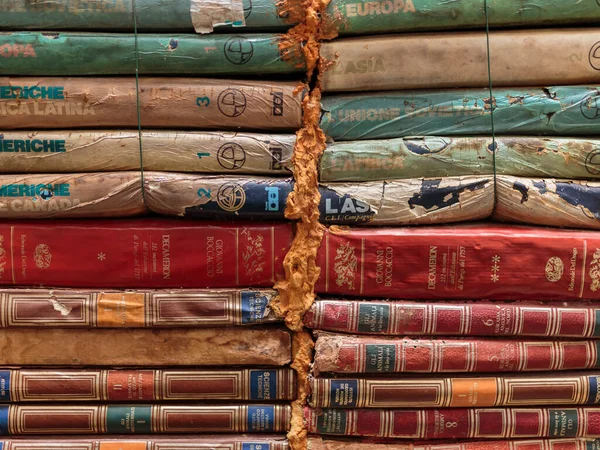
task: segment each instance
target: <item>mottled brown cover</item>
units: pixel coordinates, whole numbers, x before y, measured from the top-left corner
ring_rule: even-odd
[[[162,330],[142,329],[117,330],[113,329],[82,329],[74,330],[52,329],[9,329],[0,329],[0,365],[93,365],[151,365],[158,366],[179,365],[183,366],[190,365],[204,366],[213,365],[284,365],[290,361],[291,349],[291,340],[288,331],[275,328],[251,329],[228,328],[214,329],[166,329]]]

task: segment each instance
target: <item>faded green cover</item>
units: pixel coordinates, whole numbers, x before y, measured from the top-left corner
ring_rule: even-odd
[[[600,179],[600,139],[529,137],[498,137],[495,141],[490,137],[430,137],[329,143],[320,161],[320,181],[325,182],[393,180],[425,177],[436,178],[455,176],[491,174],[495,173],[527,177],[545,177],[575,179]]]
[[[140,75],[245,75],[282,74],[301,72],[304,66],[300,50],[293,48],[284,55],[280,54],[279,46],[280,36],[273,34],[221,35],[194,35],[142,34],[137,37]],[[0,50],[4,57],[0,59],[0,73],[4,75],[29,76],[128,75],[135,74],[135,38],[133,34],[61,33],[15,32],[0,34]]]
[[[190,0],[103,0],[99,1],[71,0],[58,0],[34,2],[30,0],[0,0],[0,29],[9,30],[22,30],[26,29],[49,30],[134,30],[133,4],[135,7],[138,30],[162,30],[194,32],[190,9]],[[280,31],[289,27],[289,20],[280,16],[276,0],[243,0],[243,9],[246,25],[243,31],[249,28],[257,30]],[[223,25],[215,28],[233,31],[242,24],[234,23],[230,25]]]
[[[484,0],[378,0],[372,1],[350,0],[332,0],[325,16],[325,25],[328,30],[342,34],[372,34],[376,33],[431,30],[484,28],[486,24]],[[591,23],[597,25],[600,21],[600,2],[593,0],[487,0],[490,27],[524,26],[533,27],[542,25],[573,24]]]
[[[447,136],[491,135],[492,125],[491,119],[492,103],[494,110],[494,127],[496,135],[600,135],[600,87],[567,86],[563,87],[494,89],[492,100],[488,89],[474,89],[399,91],[364,94],[351,94],[324,96],[321,101],[323,110],[321,124],[325,133],[335,140],[363,140],[432,135]]]

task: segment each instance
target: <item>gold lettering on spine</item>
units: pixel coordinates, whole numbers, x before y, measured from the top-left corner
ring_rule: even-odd
[[[437,274],[437,255],[438,253],[437,246],[431,246],[429,251],[428,274],[428,290],[436,290]]]

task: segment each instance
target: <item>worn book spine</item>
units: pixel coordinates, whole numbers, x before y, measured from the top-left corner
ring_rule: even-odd
[[[281,321],[270,307],[270,302],[277,297],[276,291],[269,290],[231,289],[209,290],[175,290],[141,291],[34,289],[3,289],[0,293],[0,327],[49,327],[72,328],[147,328],[211,327],[271,323]]]
[[[495,133],[502,135],[537,135],[542,134],[564,136],[593,136],[597,131],[600,121],[600,96],[598,88],[582,86],[537,88],[494,88],[492,98],[488,89],[462,89],[393,92],[360,94],[351,94],[324,96],[322,100],[323,115],[321,121],[321,127],[326,134],[336,140],[380,139],[430,135],[447,136],[460,136],[489,135],[491,128],[491,112],[493,107]]]
[[[77,0],[55,0],[51,2],[32,2],[28,0],[0,0],[0,29],[9,30],[33,29],[54,30],[132,30],[136,24],[138,30],[151,30],[208,33],[215,29],[219,31],[228,30],[245,29],[277,31],[283,30],[292,25],[301,6],[286,2],[285,6],[274,0],[249,0],[227,3],[211,3],[200,0],[188,0],[166,3],[161,0],[105,0],[101,2],[84,2]]]
[[[0,219],[78,218],[125,217],[140,215],[146,213],[142,191],[142,177],[140,172],[103,172],[95,173],[16,175],[0,174]]]
[[[449,408],[508,406],[513,407],[539,405],[594,405],[600,403],[599,372],[582,372],[547,375],[513,374],[500,376],[403,378],[311,378],[312,394],[309,403],[312,407],[335,408],[424,408],[451,407]]]
[[[37,437],[33,436],[5,438],[0,441],[0,450],[40,450],[44,449],[77,450],[157,450],[189,448],[199,450],[289,450],[287,439],[280,435],[263,434],[259,435],[233,434],[213,435],[209,434],[197,435],[173,435],[169,436],[136,434],[135,436],[127,435],[91,436],[70,436],[66,435]],[[563,450],[571,450],[569,447]]]
[[[386,225],[446,223],[487,218],[492,214],[494,199],[494,185],[492,176],[482,177],[466,176],[440,179],[416,179],[385,182],[347,183],[322,184],[319,189],[321,194],[319,209],[321,222],[331,224],[363,224]],[[280,178],[208,176],[204,175],[157,172],[146,172],[144,176],[146,204],[151,211],[164,215],[208,219],[244,218],[253,219],[284,219],[287,199],[293,188],[293,180]]]
[[[197,222],[162,219],[129,220],[125,219],[88,222],[73,221],[0,221],[0,285],[12,285],[29,286],[33,285],[106,288],[211,288],[240,286],[271,287],[283,274],[281,263],[289,247],[292,237],[291,225],[283,223],[276,224]]]
[[[0,53],[3,57],[3,74],[14,76],[77,76],[100,75],[134,75],[138,70],[141,75],[200,75],[225,76],[238,75],[242,70],[245,75],[270,75],[303,72],[305,65],[299,44],[282,46],[282,37],[276,34],[218,35],[203,36],[192,34],[175,35],[161,34],[87,33],[49,33],[20,31],[0,33]]]
[[[491,439],[560,438],[570,438],[575,437],[596,438],[600,437],[600,408],[546,408],[528,407],[526,408],[479,408],[395,410],[391,409],[305,409],[306,424],[309,432],[324,435],[361,436],[385,438],[416,439]]]
[[[301,103],[306,91],[304,85],[298,82],[275,82],[224,80],[193,78],[161,78],[141,77],[139,81],[140,125],[146,128],[223,130],[261,130],[294,131],[301,127],[302,108]],[[0,118],[4,129],[26,129],[137,128],[138,117],[136,81],[134,77],[111,78],[64,78],[58,77],[22,78],[2,77],[0,81]]]
[[[596,450],[600,444],[600,440],[594,439],[576,438],[508,440],[474,441],[468,441],[439,443],[409,442],[380,439],[332,438],[325,436],[313,436],[308,437],[307,450],[314,450],[514,450],[518,449],[527,450]]]
[[[320,181],[325,182],[389,180],[422,177],[443,177],[467,175],[487,175],[495,173],[519,176],[541,177],[546,176],[573,179],[587,178],[596,179],[600,177],[600,140],[591,139],[523,137],[438,137],[422,137],[367,141],[337,142],[328,145],[320,161]]]
[[[289,134],[271,134],[219,132],[141,131],[124,131],[106,130],[96,131],[78,130],[46,131],[3,131],[0,137],[0,173],[50,173],[137,170],[143,165],[144,170],[210,173],[252,174],[273,176],[290,175],[292,168],[291,159],[296,136]]]
[[[24,329],[5,329],[0,329],[1,348],[0,365],[9,366],[153,366],[187,366],[240,365],[281,366],[290,362],[291,339],[287,331],[276,328],[222,328],[200,329],[191,328],[150,330],[146,329],[107,329],[85,330],[40,328]]]
[[[351,91],[475,87],[485,86],[492,82],[494,86],[536,86],[543,85],[596,84],[600,82],[600,28],[584,28],[580,29],[564,29],[513,31],[477,32],[464,32],[375,36],[335,40],[321,44],[321,57],[333,62],[332,68],[323,74],[323,91]],[[553,60],[553,64],[545,64],[549,60]],[[600,8],[596,13],[600,18]]]
[[[600,310],[594,303],[536,302],[520,302],[516,303],[479,301],[468,302],[452,301],[437,302],[381,301],[328,300],[318,299],[304,317],[304,322],[307,327],[314,329],[356,334],[429,336],[433,335],[454,336],[523,336],[588,338],[600,336]]]
[[[412,372],[431,373],[462,372],[517,372],[575,370],[600,368],[599,352],[600,348],[600,341],[562,341],[490,339],[452,339],[402,338],[359,336],[319,332],[315,347],[314,366],[315,373],[389,373]]]
[[[600,204],[598,200],[600,193],[600,182],[595,181],[514,177],[507,175],[499,175],[496,180],[496,206],[494,210],[494,216],[496,220],[541,225],[567,227],[583,229],[600,229]]]
[[[593,231],[550,229],[489,224],[459,226],[400,228],[327,230],[316,260],[322,271],[315,290],[323,294],[342,294],[367,297],[384,297],[425,300],[430,299],[459,299],[544,300],[599,299],[600,293],[600,236]]]
[[[546,0],[540,3],[530,3],[524,9],[521,0],[491,0],[484,4],[477,2],[440,2],[432,0],[381,0],[365,3],[354,0],[332,0],[325,13],[322,27],[330,33],[343,35],[356,34],[374,34],[413,31],[485,28],[487,21],[491,27],[526,26],[531,28],[542,25],[597,23],[594,19],[600,14],[600,8],[592,2],[582,4],[577,0]],[[488,8],[487,15],[484,7]]]
[[[3,388],[0,392],[0,402],[18,403],[23,402],[83,402],[106,401],[111,402],[209,400],[239,401],[243,400],[260,401],[295,400],[296,388],[296,378],[294,370],[287,368],[228,369],[202,370],[123,370],[59,370],[55,369],[41,370],[21,368],[0,370],[0,382]]]
[[[1,435],[70,434],[136,434],[159,433],[204,433],[208,432],[221,433],[262,433],[285,432],[289,426],[290,407],[286,405],[258,405],[254,404],[240,405],[172,405],[152,404],[148,405],[130,404],[121,405],[20,405],[0,406],[0,431]]]

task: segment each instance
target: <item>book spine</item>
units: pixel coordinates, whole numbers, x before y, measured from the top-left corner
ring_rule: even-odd
[[[420,442],[415,443],[409,442],[374,439],[339,439],[317,436],[308,436],[308,450],[512,450],[517,449],[540,450],[554,449],[567,450],[596,450],[600,444],[600,440],[579,438],[508,440],[450,442],[441,444],[434,443],[428,444]]]
[[[301,103],[306,91],[299,82],[288,82],[235,81],[191,78],[143,78],[139,80],[140,119],[142,127],[203,129],[208,130],[266,130],[293,131],[301,127],[302,108]],[[7,118],[5,129],[46,129],[133,127],[138,126],[136,82],[134,78],[66,78],[52,77],[30,78],[5,78],[0,78],[0,117]]]
[[[550,438],[569,438],[576,437],[595,438],[600,437],[600,409],[594,408],[530,408],[450,409],[386,410],[311,409],[306,407],[305,414],[308,432],[324,435],[361,436],[408,439],[519,439],[545,437]]]
[[[279,3],[272,0],[252,0],[217,10],[219,21],[205,23],[207,18],[201,18],[195,0],[180,1],[168,7],[161,0],[138,0],[134,3],[130,0],[106,0],[101,3],[83,3],[72,0],[58,0],[51,3],[33,3],[27,0],[11,0],[0,2],[0,29],[10,30],[19,29],[38,29],[53,30],[133,30],[135,16],[138,30],[150,30],[192,32],[209,32],[213,28],[226,29],[243,27],[262,30],[279,31],[293,25],[293,19],[285,17]],[[286,11],[292,7],[292,18],[295,4],[286,5]],[[201,4],[207,9],[209,5]],[[213,16],[205,10],[205,14]]]
[[[143,131],[141,135],[141,158],[145,170],[181,172],[252,174],[277,176],[291,174],[291,159],[296,136],[271,134],[159,131]],[[0,138],[0,173],[55,173],[140,170],[140,138],[136,131],[59,131],[39,130],[33,135],[28,131],[5,131]]]
[[[390,373],[413,372],[430,373],[447,372],[516,372],[574,370],[600,368],[599,352],[600,348],[600,341],[545,341],[481,339],[436,339],[408,338],[400,339],[350,336],[325,333],[318,335],[315,348],[314,366],[315,372],[338,373]]]
[[[599,95],[595,88],[580,86],[552,87],[548,94],[543,89],[495,88],[491,99],[488,89],[406,91],[379,93],[323,96],[321,127],[328,136],[338,141],[395,138],[418,135],[459,136],[488,135],[491,128],[491,111],[493,106],[495,132],[499,135],[537,135],[541,134],[556,135],[584,136],[594,135],[600,120]]]
[[[275,369],[265,368],[256,369],[214,370],[45,370],[13,369],[0,370],[0,402],[18,403],[25,402],[91,402],[98,401],[121,402],[142,401],[215,400],[238,401],[242,400],[259,401],[291,400],[295,399],[296,386],[295,370],[285,368]]]
[[[596,64],[595,50],[600,49],[600,31],[586,28],[577,30],[573,29],[526,31],[497,31],[488,35],[484,32],[419,34],[409,34],[360,38],[360,45],[356,39],[343,39],[322,43],[321,54],[326,60],[335,61],[332,69],[323,73],[323,91],[349,91],[448,88],[480,86],[489,84],[488,64],[490,64],[494,86],[514,86],[563,85],[593,83],[600,81]],[[440,56],[433,63],[427,51],[434,52]],[[550,54],[553,59],[553,65],[543,63]]]
[[[597,384],[600,378],[596,372],[588,375],[566,373],[559,376],[510,375],[504,376],[448,378],[444,377],[409,379],[375,379],[371,378],[345,379],[313,378],[311,382],[312,397],[309,403],[312,407],[337,408],[402,408],[419,407],[426,408],[447,407],[454,408],[475,407],[549,405],[579,405],[600,403],[600,391]]]
[[[97,329],[93,330],[37,328],[0,328],[0,339],[13,344],[0,354],[0,366],[110,366],[114,367],[135,366],[157,367],[174,366],[282,366],[291,362],[291,336],[286,330],[271,327],[253,328],[242,327],[237,329],[225,328],[132,329]]]
[[[269,307],[270,302],[277,296],[276,290],[204,290],[114,291],[4,289],[0,294],[0,327],[118,328],[201,327],[212,327],[280,322],[281,321]]]
[[[487,5],[488,10],[487,15],[480,5],[468,3],[442,3],[432,0],[419,1],[409,0],[392,1],[382,0],[367,4],[350,0],[333,0],[329,5],[324,15],[323,26],[325,30],[342,34],[373,34],[414,31],[480,28],[486,28],[486,17],[491,26],[533,26],[547,24],[570,24],[587,23],[598,14],[598,8],[591,3],[580,6],[577,0],[547,0],[535,11],[522,11],[520,0],[509,0]]]
[[[141,223],[135,220],[98,221],[92,223],[72,221],[34,222],[0,222],[0,285],[37,285],[79,287],[180,288],[208,288],[242,286],[272,286],[276,278],[282,275],[281,263],[291,240],[291,226],[283,223],[262,225],[250,224],[199,223],[149,219]]]
[[[457,336],[530,336],[587,338],[600,336],[600,308],[596,308],[591,304],[573,304],[537,302],[515,303],[478,301],[469,303],[465,302],[424,302],[420,303],[401,301],[388,302],[376,301],[317,300],[304,317],[305,326],[313,329],[358,334],[391,335],[411,335],[415,336],[432,335]]]
[[[319,293],[382,297],[402,295],[405,299],[479,299],[483,297],[493,299],[545,300],[600,299],[600,239],[596,232],[489,225],[485,224],[453,227],[419,228],[390,228],[374,230],[353,229],[341,231],[327,230],[316,261],[322,269],[316,288]]]
[[[208,432],[221,433],[269,433],[286,431],[289,424],[290,407],[286,405],[250,405],[220,405],[99,405],[79,406],[57,405],[20,405],[0,406],[0,431],[1,435],[70,434],[136,434],[159,433],[204,433]]]
[[[320,181],[325,182],[390,180],[423,177],[443,177],[469,175],[486,175],[494,173],[494,153],[496,173],[527,177],[559,177],[571,179],[587,178],[596,179],[600,177],[600,172],[597,168],[599,140],[588,139],[507,137],[499,137],[494,140],[486,137],[420,137],[370,141],[336,142],[328,145],[320,161]]]
[[[139,172],[107,172],[105,173],[82,173],[58,175],[53,174],[23,175],[12,175],[0,174],[0,218],[8,219],[75,218],[129,217],[146,213],[142,192],[142,178]]]
[[[302,71],[305,66],[301,50],[292,46],[286,49],[284,53],[280,52],[281,38],[277,34],[221,35],[152,35],[76,33],[60,32],[49,39],[42,32],[25,32],[0,33],[0,46],[4,59],[3,74],[14,76],[78,76],[101,75],[134,75],[138,69],[141,75],[213,75],[225,76],[238,75],[241,67],[246,75],[290,74]],[[132,56],[139,52],[139,62]],[[107,60],[105,54],[110,54],[111,58]]]
[[[596,200],[600,194],[600,182],[577,180],[564,180],[529,178],[501,175],[497,177],[496,192],[497,203],[494,212],[495,218],[502,221],[586,229],[600,229],[600,210]]]
[[[199,450],[289,450],[288,441],[280,435],[252,435],[238,434],[236,435],[185,435],[177,436],[143,435],[130,436],[124,435],[96,436],[92,437],[78,436],[50,436],[36,437],[32,436],[11,438],[0,440],[0,450],[23,450],[59,448],[65,450],[159,450],[179,448],[191,448]]]
[[[487,218],[492,212],[494,199],[493,178],[487,177],[460,177],[426,180],[422,179],[352,184],[340,183],[321,185],[320,221],[330,224],[341,224],[370,223],[380,225],[432,223],[443,223]],[[207,176],[191,174],[177,174],[162,172],[147,172],[144,177],[147,207],[158,214],[205,219],[245,218],[250,219],[284,219],[287,199],[293,188],[293,179],[275,178]]]
[[[494,195],[493,176],[465,176],[433,179],[413,179],[394,181],[354,183],[329,183],[320,185],[321,199],[320,203],[321,221],[328,224],[339,224],[408,225],[446,223],[482,219],[489,217],[493,211]]]

